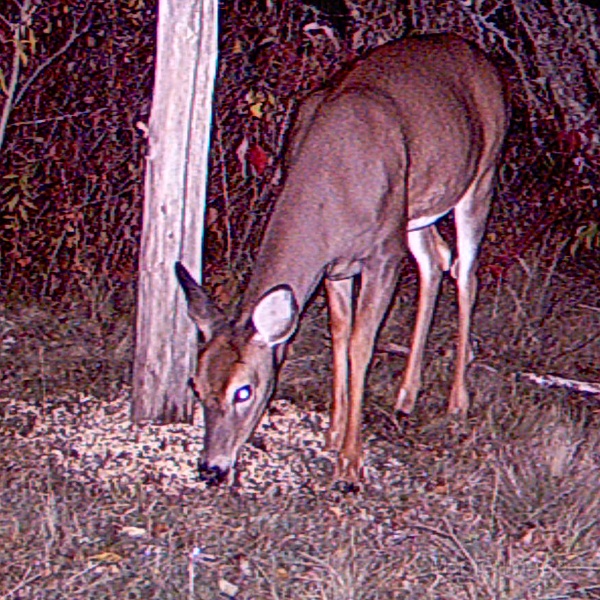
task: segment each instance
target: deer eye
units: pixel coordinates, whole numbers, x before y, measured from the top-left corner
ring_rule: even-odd
[[[251,385],[246,385],[237,389],[234,395],[234,402],[237,404],[243,403],[251,399],[253,394],[253,390]]]

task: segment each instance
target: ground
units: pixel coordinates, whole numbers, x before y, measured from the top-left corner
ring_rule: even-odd
[[[10,300],[0,307],[2,393],[0,399],[0,598],[106,598],[369,599],[575,599],[600,598],[600,477],[599,396],[563,387],[545,387],[526,378],[526,372],[600,383],[600,309],[597,281],[597,254],[577,252],[573,257],[564,243],[546,241],[497,279],[484,276],[474,324],[476,358],[469,371],[472,407],[465,423],[446,418],[444,410],[452,373],[456,312],[452,281],[445,281],[427,351],[424,388],[413,416],[399,419],[392,410],[404,364],[414,315],[415,271],[407,265],[393,308],[382,331],[370,375],[365,411],[365,483],[360,491],[345,494],[330,484],[334,457],[323,450],[330,385],[330,353],[323,299],[318,295],[304,317],[268,414],[243,455],[235,482],[229,487],[207,488],[196,479],[196,462],[202,442],[202,425],[132,428],[128,418],[133,313],[125,306],[74,306],[67,310]]]

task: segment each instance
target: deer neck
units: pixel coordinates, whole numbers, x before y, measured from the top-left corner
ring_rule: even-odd
[[[362,90],[350,92],[335,105],[324,106],[316,112],[311,128],[297,144],[291,158],[291,167],[266,230],[242,306],[242,314],[249,314],[262,295],[277,285],[289,285],[301,311],[325,274],[341,279],[351,277],[360,271],[360,262],[380,240],[397,231],[404,211],[390,208],[391,189],[396,199],[402,199],[406,160],[402,131],[396,131],[375,111],[371,120],[362,115],[366,100]],[[372,121],[381,120],[373,127]]]
[[[277,205],[266,230],[241,307],[242,315],[250,315],[256,303],[266,292],[279,285],[288,285],[292,290],[301,311],[319,283],[328,264],[332,259],[332,254],[323,225],[311,217],[315,214],[310,198],[292,198],[292,190],[284,190],[277,201]]]

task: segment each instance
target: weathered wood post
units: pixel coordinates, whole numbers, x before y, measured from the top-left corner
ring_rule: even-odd
[[[174,274],[174,261],[183,259],[192,272],[200,274],[213,90],[217,61],[218,0],[159,0],[156,62],[154,92],[149,128],[149,151],[146,164],[145,197],[139,271],[136,331],[131,415],[134,422],[191,422],[192,395],[187,385],[195,352],[196,331],[187,314],[186,302]]]

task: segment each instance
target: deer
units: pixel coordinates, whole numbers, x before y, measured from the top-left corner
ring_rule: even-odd
[[[394,409],[410,415],[421,389],[423,354],[443,274],[449,270],[456,282],[458,298],[458,337],[448,413],[465,416],[470,405],[465,373],[471,359],[470,326],[477,289],[476,267],[480,245],[483,238],[508,118],[502,80],[496,67],[476,45],[450,33],[409,37],[381,45],[351,66],[335,85],[310,95],[299,110],[288,148],[285,174],[245,290],[235,310],[222,310],[179,261],[175,272],[186,297],[189,315],[200,331],[198,364],[190,383],[203,406],[205,426],[203,457],[199,461],[199,478],[212,486],[231,479],[241,447],[249,439],[267,407],[286,348],[298,328],[303,309],[323,281],[328,306],[333,366],[333,397],[325,447],[336,452],[335,481],[359,486],[363,473],[361,422],[365,384],[377,335],[395,292],[401,262],[409,252],[417,262],[419,283],[418,307],[407,365]],[[452,211],[456,238],[455,259],[435,224]]]

